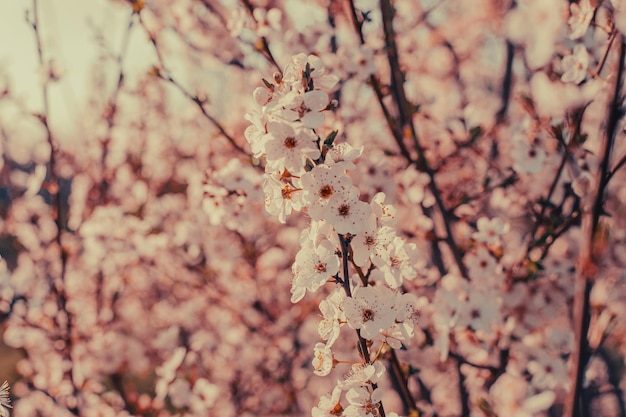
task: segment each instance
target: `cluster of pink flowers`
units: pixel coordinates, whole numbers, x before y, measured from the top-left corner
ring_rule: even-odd
[[[396,416],[412,416],[524,417],[625,415],[626,379],[621,371],[626,355],[626,216],[626,145],[623,116],[626,33],[626,0],[321,1],[271,0],[114,0],[97,4],[109,11],[101,31],[87,95],[75,97],[80,106],[65,114],[65,92],[75,90],[76,68],[56,55],[57,38],[44,2],[25,3],[39,66],[33,101],[6,67],[0,70],[0,323],[4,343],[0,353],[14,370],[0,389],[0,416],[208,416]]]
[[[362,201],[359,189],[353,183],[348,173],[356,168],[355,161],[363,153],[363,148],[354,148],[347,142],[337,143],[337,131],[332,131],[322,138],[321,131],[324,127],[324,112],[335,108],[325,89],[333,88],[338,79],[326,74],[324,64],[314,55],[298,54],[281,74],[275,74],[273,83],[268,82],[254,91],[254,97],[261,109],[246,115],[251,124],[245,132],[255,157],[264,160],[265,168],[263,186],[266,210],[284,224],[288,215],[295,211],[306,212],[312,223],[300,234],[300,248],[293,263],[292,302],[299,302],[308,291],[312,293],[328,284],[340,287],[331,291],[319,304],[323,318],[319,325],[319,336],[327,342],[316,344],[313,362],[315,374],[323,376],[328,375],[338,362],[331,349],[345,324],[358,331],[359,338],[381,346],[375,350],[382,351],[386,346],[397,348],[410,342],[415,324],[414,295],[400,293],[403,283],[414,279],[419,258],[415,244],[407,243],[397,235],[395,228],[395,209],[385,202],[384,192],[376,194],[370,203]],[[324,397],[313,411],[315,417],[328,416],[340,409],[348,416],[379,415],[377,410],[383,391],[375,385],[385,368],[368,352],[361,352],[361,363],[353,366],[353,372],[347,380],[339,380],[331,399]],[[348,273],[349,261],[354,265],[355,275]],[[344,405],[339,399],[340,391],[346,391]]]

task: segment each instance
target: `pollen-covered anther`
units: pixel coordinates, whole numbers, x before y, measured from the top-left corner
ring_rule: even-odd
[[[288,137],[284,139],[284,143],[285,147],[290,148],[290,149],[295,148],[297,144],[296,141],[295,137]]]
[[[371,309],[367,308],[369,309],[364,309],[362,312],[362,318],[364,322],[370,321],[374,320],[375,314],[375,312]]]
[[[292,196],[292,193],[297,190],[288,185],[286,185],[282,188],[281,192],[283,199],[288,199],[290,200]]]
[[[332,195],[334,191],[332,187],[329,185],[324,185],[319,191],[319,195],[321,198],[328,199]]]
[[[343,415],[344,408],[342,407],[340,403],[337,403],[331,411],[330,409],[330,414],[335,416],[339,416]]]

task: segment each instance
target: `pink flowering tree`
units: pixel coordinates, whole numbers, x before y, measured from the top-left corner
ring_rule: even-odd
[[[105,27],[93,26],[98,56],[82,106],[67,128],[59,115],[56,94],[73,73],[55,54],[40,1],[24,5],[32,39],[21,40],[38,60],[37,105],[29,105],[14,91],[10,72],[0,72],[0,256],[0,320],[4,344],[19,356],[0,391],[0,416],[272,416],[355,417],[440,416],[487,417],[626,416],[626,325],[626,191],[623,81],[626,49],[626,3],[622,0],[429,1],[161,0],[109,1],[105,5],[125,20],[119,43],[109,43]],[[138,66],[134,54],[139,44],[151,59]]]

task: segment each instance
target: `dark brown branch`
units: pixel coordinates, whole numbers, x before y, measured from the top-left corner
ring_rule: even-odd
[[[591,212],[586,212],[583,221],[583,231],[585,242],[581,255],[576,276],[573,310],[572,314],[575,337],[575,344],[571,359],[571,367],[570,380],[572,387],[565,401],[564,417],[580,417],[585,407],[581,402],[582,385],[584,380],[584,374],[590,355],[590,350],[587,337],[590,321],[590,296],[593,283],[600,261],[600,255],[597,247],[601,232],[600,227],[600,218],[603,212],[604,200],[609,177],[611,153],[618,129],[618,125],[623,113],[623,98],[622,94],[624,71],[624,62],[626,46],[626,38],[621,34],[620,39],[616,80],[612,98],[609,104],[606,128],[601,152],[602,158],[599,176],[599,184]]]
[[[347,297],[352,297],[349,268],[350,239],[344,235],[338,234],[341,246],[342,256],[342,270],[343,278],[342,285]],[[358,341],[359,349],[363,358],[363,361],[367,364],[371,364],[371,359],[368,345],[366,340],[361,335],[359,329],[356,330]],[[382,401],[379,408],[380,416],[385,417],[385,413]],[[377,389],[377,383],[371,383],[372,389]]]

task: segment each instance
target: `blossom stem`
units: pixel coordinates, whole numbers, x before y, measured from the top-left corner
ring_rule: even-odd
[[[342,268],[344,280],[342,285],[347,297],[352,297],[352,294],[350,286],[349,273],[349,263],[350,243],[350,239],[344,235],[338,234],[341,246],[342,256]],[[356,331],[358,339],[358,343],[363,359],[366,364],[371,364],[371,359],[367,340],[362,337],[358,328]],[[381,400],[379,409],[380,417],[385,417],[385,413],[383,404]],[[377,389],[377,383],[371,383],[372,389]]]
[[[603,68],[608,56],[609,52],[617,34],[617,30],[614,29],[610,34],[606,48],[595,70],[594,71],[596,77],[599,76],[599,75]]]
[[[400,362],[394,349],[390,349],[389,354],[389,361],[395,381],[398,387],[398,390],[406,412],[410,415],[413,410],[417,410],[416,402],[408,388],[408,379],[405,373],[402,369]]]

